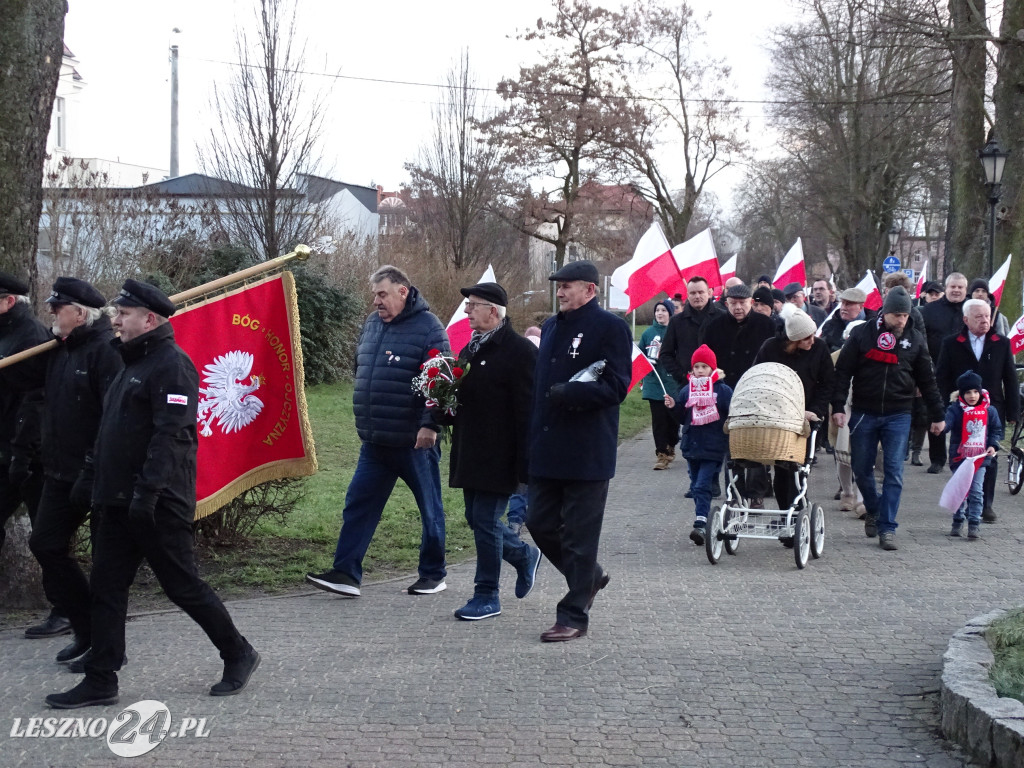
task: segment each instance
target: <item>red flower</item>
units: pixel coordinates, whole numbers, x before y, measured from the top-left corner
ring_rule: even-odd
[[[428,353],[429,357],[432,358],[439,356],[441,354],[439,350],[437,349],[431,349]]]
[[[430,381],[428,384],[428,389],[433,389],[437,386],[437,382],[436,380],[434,381]]]
[[[427,377],[433,379],[439,375],[439,368],[435,367],[431,367],[431,368],[427,370]]]
[[[459,378],[463,375],[464,371],[461,367],[455,367],[453,370],[453,374],[455,378]]]

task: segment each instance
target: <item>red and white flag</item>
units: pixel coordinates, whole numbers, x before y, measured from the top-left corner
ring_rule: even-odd
[[[640,349],[634,341],[632,352],[632,373],[631,382],[627,391],[631,391],[634,386],[650,373],[655,371],[653,365],[641,349]],[[665,389],[663,383],[661,388]]]
[[[177,343],[184,349],[199,372],[197,498],[196,520],[213,512],[244,491],[269,480],[315,474],[317,463],[306,407],[298,312],[293,276],[286,272],[184,309],[171,318]]]
[[[867,298],[864,305],[865,309],[874,310],[879,310],[883,303],[881,294],[870,271],[866,271],[865,276],[855,287],[855,288],[864,292]]]
[[[994,302],[996,307],[998,308],[1010,267],[1012,254],[1009,254],[1006,259],[989,281],[989,293]]]
[[[670,296],[680,280],[680,274],[673,256],[672,251],[659,223],[655,220],[647,231],[640,239],[630,260],[616,269],[611,276],[611,283],[629,297],[628,313],[663,291],[668,292]]]
[[[922,268],[916,285],[916,289],[914,298],[919,299],[921,295],[924,283],[927,281],[928,262],[925,261]]]
[[[733,254],[721,267],[719,272],[720,280],[723,285],[728,280],[736,276],[737,268],[737,254]]]
[[[686,241],[672,248],[672,253],[681,278],[674,291],[668,291],[670,296],[677,292],[686,295],[686,283],[695,276],[705,277],[712,292],[724,283],[720,273],[717,254],[715,249],[711,230],[708,228]]]
[[[773,280],[773,285],[781,289],[791,283],[795,282],[802,286],[806,286],[806,278],[803,249],[801,240],[799,236],[780,264]]]
[[[1024,350],[1024,314],[1012,325],[1009,336],[1012,353],[1015,355]]]
[[[462,348],[466,346],[472,337],[472,330],[469,324],[469,317],[464,311],[469,300],[465,298],[453,315],[446,329],[449,340],[452,355],[457,357]],[[493,266],[489,265],[477,283],[490,282],[496,282]]]
[[[950,512],[956,512],[963,503],[969,492],[975,473],[985,459],[987,454],[982,454],[975,457],[966,459],[959,466],[943,489],[940,496],[939,505]]]

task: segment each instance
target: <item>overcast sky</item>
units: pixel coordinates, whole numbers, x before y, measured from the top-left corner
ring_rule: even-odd
[[[530,44],[515,40],[516,31],[533,26],[539,16],[549,16],[550,0],[517,0],[508,3],[473,0],[392,0],[381,4],[334,0],[299,0],[300,34],[308,37],[307,70],[343,75],[309,77],[309,90],[323,92],[328,115],[323,163],[334,179],[395,190],[407,177],[402,164],[413,159],[430,130],[430,106],[437,98],[437,88],[380,81],[438,84],[464,47],[483,85],[491,85],[534,59]],[[78,68],[87,85],[73,108],[72,154],[166,169],[169,164],[169,45],[175,40],[180,47],[180,173],[199,171],[195,146],[210,134],[209,102],[213,83],[227,81],[234,56],[234,25],[252,19],[252,0],[177,0],[171,3],[150,3],[137,0],[70,0],[64,40],[80,62]],[[787,0],[692,0],[698,15],[713,11],[707,26],[714,49],[733,66],[737,84],[736,97],[755,101],[763,97],[767,57],[764,48],[771,27],[787,18]],[[742,110],[754,120],[751,139],[760,137],[761,106],[749,103]],[[717,187],[723,198],[738,178],[735,174]]]

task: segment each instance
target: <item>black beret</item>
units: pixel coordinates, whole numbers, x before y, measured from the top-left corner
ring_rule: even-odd
[[[796,282],[792,282],[787,284],[783,290],[784,296],[788,298],[794,295],[799,292],[804,292],[804,287]]]
[[[762,282],[766,282],[772,285],[773,281],[772,278],[766,274],[762,274],[758,279],[758,283]]]
[[[786,298],[782,290],[775,288],[771,289],[773,300],[781,302],[784,302]]]
[[[727,289],[725,296],[726,298],[747,299],[751,298],[753,294],[752,293],[750,287],[742,283],[740,284],[734,285]]]
[[[46,303],[57,304],[66,304],[75,303],[94,308],[101,308],[107,303],[105,298],[97,289],[87,282],[77,278],[61,276],[57,278],[53,285],[51,295],[46,299]]]
[[[773,306],[774,300],[771,289],[764,286],[759,286],[753,293],[753,301],[764,304],[770,307]]]
[[[501,285],[493,282],[484,282],[465,288],[460,288],[460,293],[465,297],[476,296],[498,306],[507,307],[508,303],[507,293]]]
[[[28,284],[13,275],[9,273],[0,271],[0,293],[18,295],[28,295],[30,288]]]
[[[940,283],[933,281],[928,281],[923,284],[921,293],[944,293],[943,288]]]
[[[585,260],[580,260],[567,263],[560,269],[549,276],[549,280],[562,282],[581,281],[597,284],[600,279],[598,271],[596,267],[592,262]]]
[[[143,307],[164,317],[169,317],[174,314],[176,308],[173,302],[157,287],[147,283],[143,283],[129,278],[124,284],[119,294],[111,303],[127,306]]]

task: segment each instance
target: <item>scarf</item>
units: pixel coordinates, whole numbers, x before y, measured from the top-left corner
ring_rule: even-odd
[[[505,317],[495,328],[485,332],[479,331],[473,331],[471,338],[466,347],[466,358],[472,358],[479,349],[481,345],[491,338],[493,334],[503,327],[507,320]]]
[[[965,459],[978,456],[986,452],[987,448],[986,442],[988,429],[988,414],[989,396],[987,390],[982,390],[981,397],[976,405],[972,406],[966,403],[962,398],[958,397],[958,403],[963,411],[960,448],[958,454]]]
[[[865,358],[886,364],[898,364],[899,360],[896,349],[899,340],[894,333],[884,326],[883,314],[879,312],[876,323],[876,330],[882,330],[876,337],[876,348],[870,349],[865,353]]]
[[[716,370],[710,377],[699,377],[689,376],[689,397],[686,403],[686,407],[692,408],[691,421],[692,425],[703,425],[719,420],[720,416],[716,406],[716,396],[713,390],[714,383],[718,382],[718,375]]]

